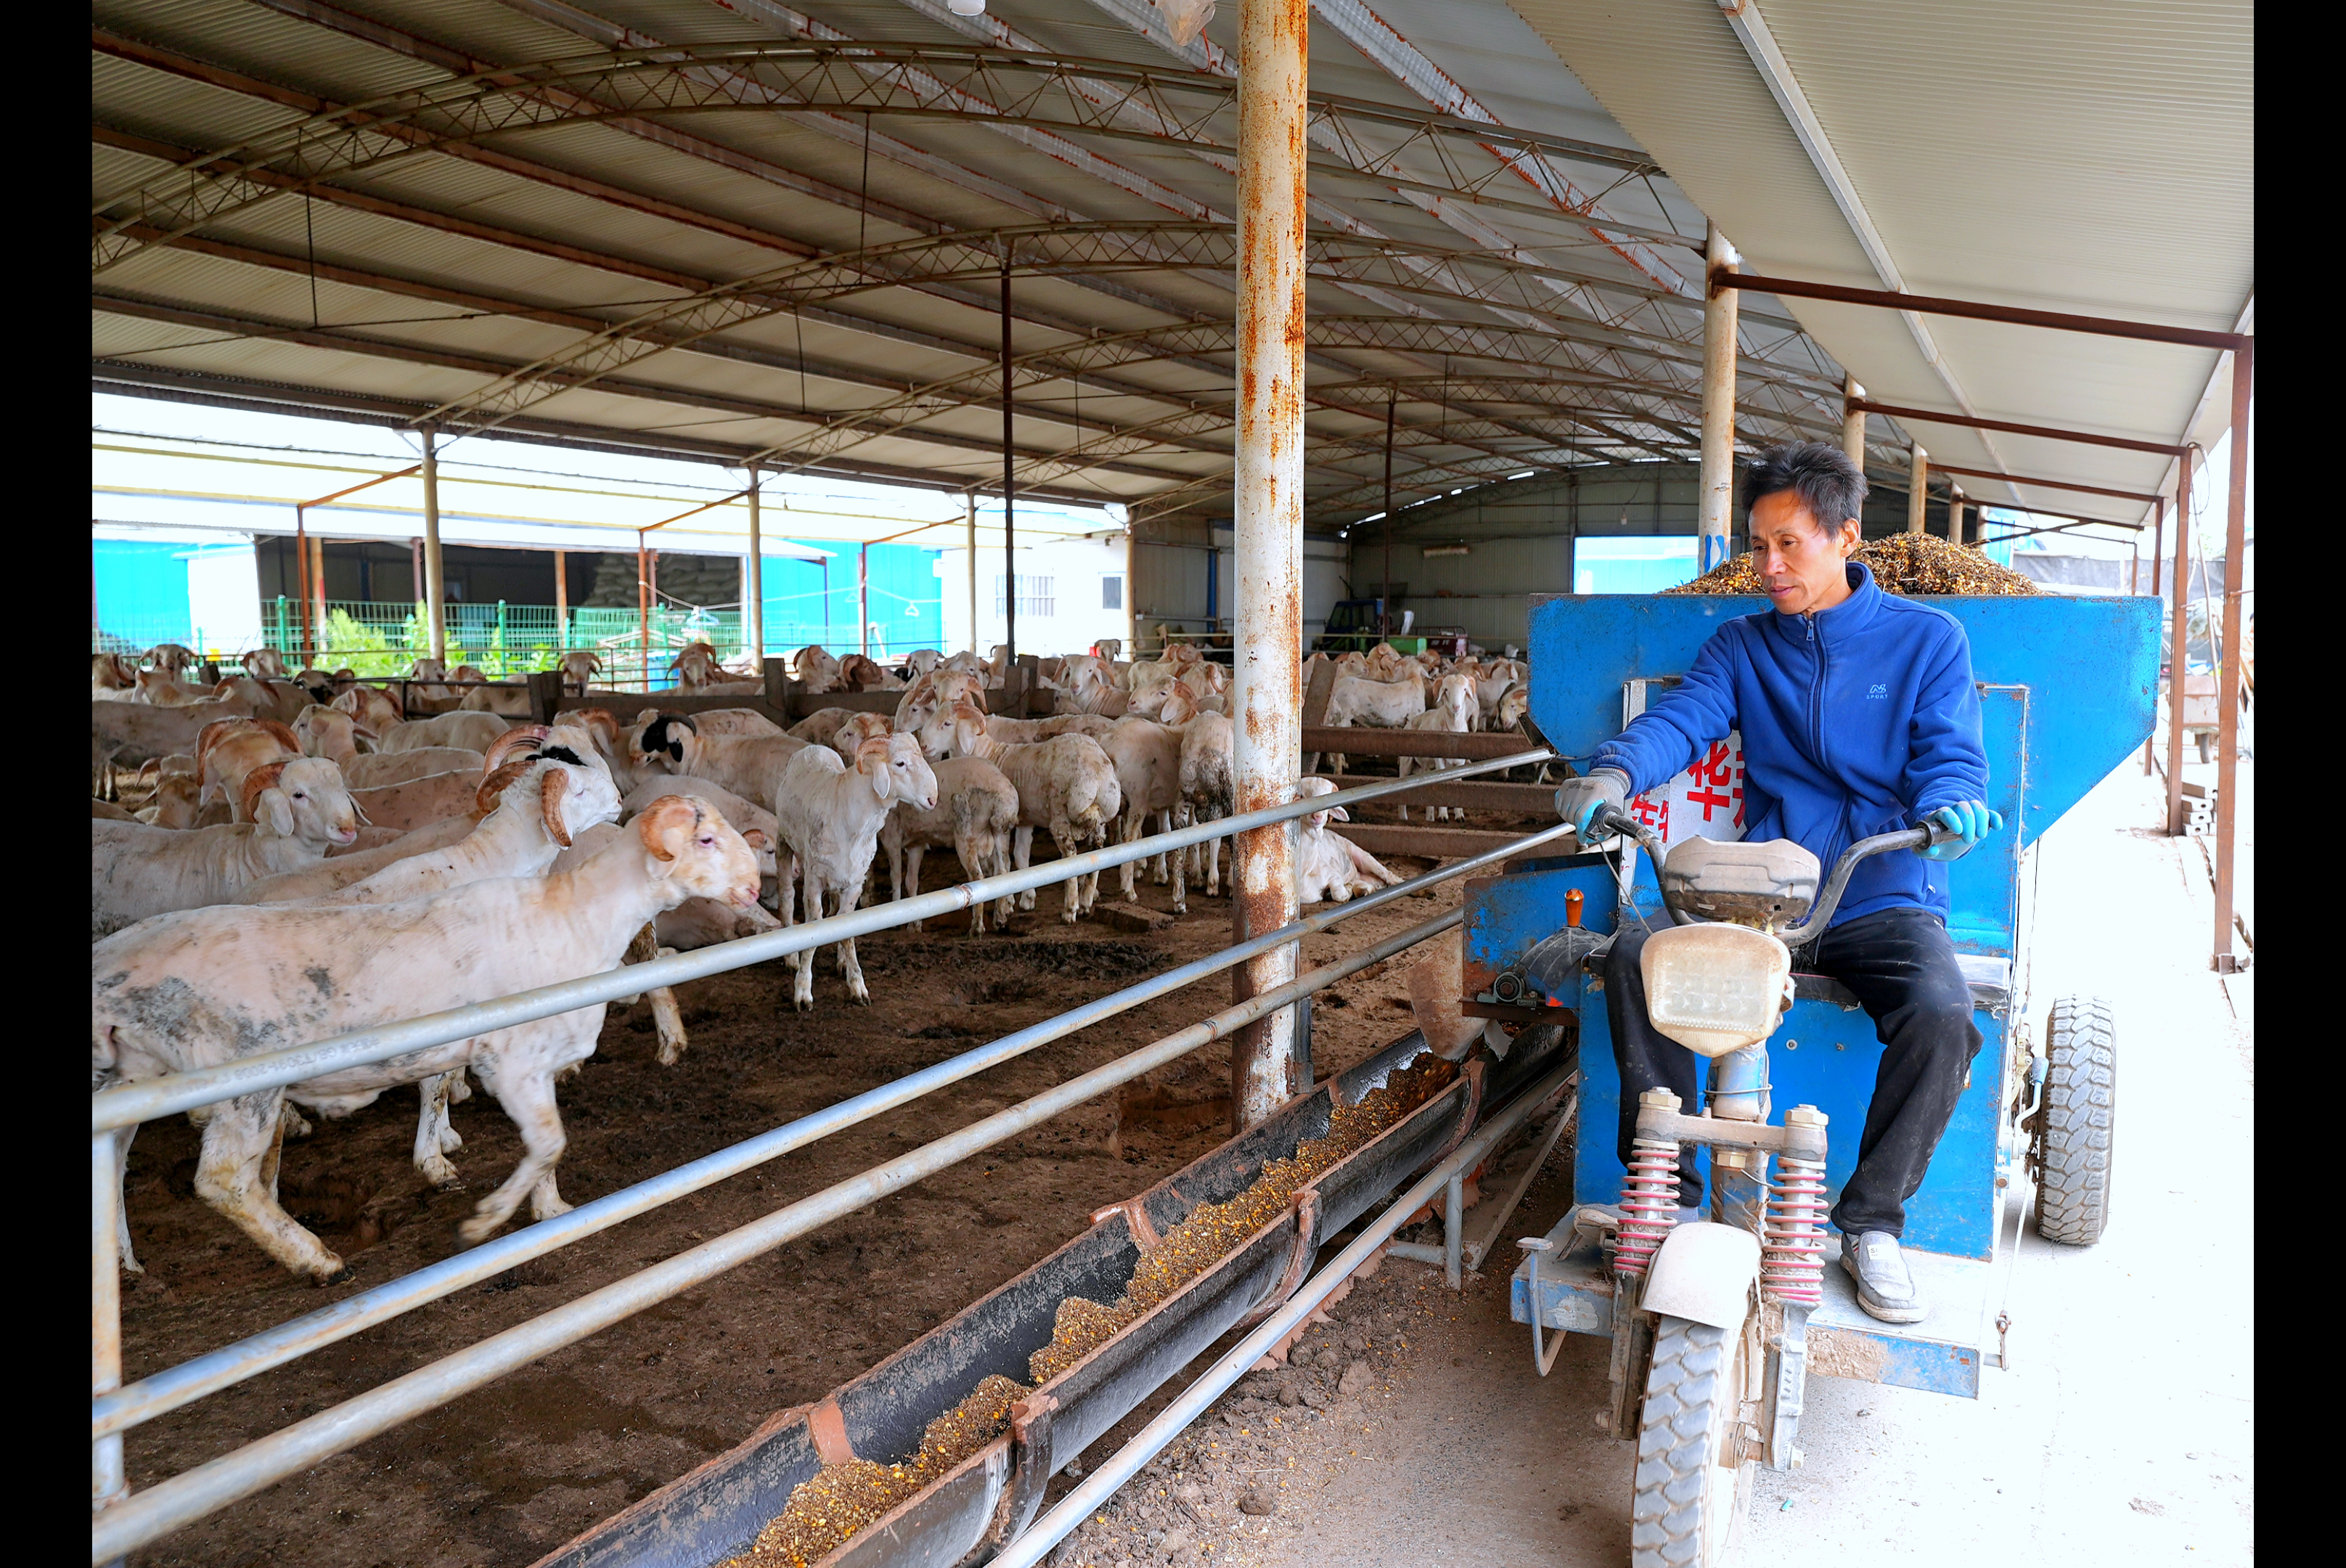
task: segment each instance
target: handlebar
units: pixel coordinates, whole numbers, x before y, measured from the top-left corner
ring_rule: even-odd
[[[1877,835],[1860,840],[1842,854],[1820,891],[1804,922],[1777,933],[1787,947],[1796,949],[1821,934],[1833,915],[1859,861],[1877,854],[1902,849],[1921,850],[1959,837],[1953,830],[1933,820],[1922,827]],[[1629,834],[1654,860],[1657,883],[1665,909],[1675,924],[1698,923],[1673,904],[1660,875],[1666,851],[1658,832],[1618,809],[1604,807],[1591,822],[1587,840],[1593,843],[1619,831]]]

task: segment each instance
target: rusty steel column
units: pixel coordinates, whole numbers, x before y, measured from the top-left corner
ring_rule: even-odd
[[[650,589],[648,555],[645,534],[639,529],[638,553],[639,614],[639,648],[643,690],[650,691]]]
[[[1842,444],[1844,452],[1862,474],[1865,466],[1866,415],[1863,409],[1849,406],[1865,398],[1865,389],[1851,377],[1845,377],[1842,430]]]
[[[2215,811],[2215,937],[2212,967],[2219,973],[2239,972],[2248,962],[2237,953],[2233,903],[2235,860],[2237,730],[2244,683],[2239,653],[2242,619],[2242,584],[2246,564],[2245,526],[2250,433],[2252,346],[2246,344],[2234,351],[2230,428],[2231,435],[2222,618],[2222,640],[2218,680],[2218,726]]]
[[[1734,413],[1739,292],[1718,285],[1718,276],[1735,272],[1739,258],[1714,223],[1707,227],[1706,250],[1708,279],[1703,322],[1704,344],[1700,388],[1700,428],[1698,535],[1698,572],[1707,573],[1727,561],[1732,524],[1734,479]]]
[[[750,464],[748,494],[748,550],[743,595],[743,624],[744,642],[752,670],[762,672],[765,646],[763,617],[761,528],[759,466],[754,462]]]
[[[569,610],[566,582],[566,552],[557,548],[553,552],[556,584],[556,632],[555,651],[557,664],[562,654],[567,651],[569,626]]]
[[[1393,530],[1392,456],[1397,393],[1389,393],[1383,452],[1382,575],[1379,600],[1378,633],[1380,640],[1389,639],[1392,633],[1392,577]]]
[[[871,623],[869,617],[869,582],[868,572],[870,542],[859,544],[857,585],[859,617],[859,649],[865,658],[871,657]]]
[[[1000,272],[1002,441],[1005,569],[1005,641],[1009,664],[1016,663],[1015,541],[1013,486],[1014,475],[1013,427],[1014,418],[1011,270],[1006,249]]]
[[[447,649],[444,608],[444,572],[440,535],[434,429],[427,425],[422,433],[422,475],[423,511],[423,558],[430,657],[444,662]]]
[[[2177,488],[2178,534],[2173,577],[2174,606],[2171,621],[2168,696],[2169,708],[2167,767],[2167,831],[2171,837],[2185,832],[2185,820],[2181,791],[2185,676],[2188,650],[2188,570],[2191,529],[2191,458],[2188,447],[2178,458]]]
[[[1237,364],[1239,380],[1234,487],[1234,747],[1236,809],[1242,813],[1291,801],[1300,769],[1302,493],[1306,57],[1310,0],[1246,0],[1239,20],[1239,81]],[[1294,921],[1293,823],[1239,834],[1235,845],[1233,923],[1240,941]],[[1232,1119],[1235,1131],[1265,1120],[1290,1095],[1294,1013],[1290,1006],[1242,1029],[1232,1041]],[[1291,944],[1245,962],[1234,976],[1234,995],[1240,1001],[1286,983],[1296,974],[1297,948]]]
[[[979,561],[974,491],[964,492],[967,558],[967,595],[969,613],[968,650],[973,654],[980,653],[978,614],[978,581]]]
[[[310,539],[311,559],[310,579],[314,608],[313,623],[318,632],[318,650],[323,653],[328,624],[327,597],[324,583],[323,540],[322,535],[311,535]]]
[[[1964,509],[1964,503],[1958,489],[1951,486],[1947,531],[1947,538],[1950,543],[1960,545],[1964,543],[1963,515]]]
[[[1911,448],[1910,483],[1906,532],[1911,535],[1923,535],[1925,531],[1925,512],[1927,498],[1928,459],[1926,450],[1917,443]]]

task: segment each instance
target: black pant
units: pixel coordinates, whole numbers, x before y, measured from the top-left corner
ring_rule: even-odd
[[[1972,1060],[1984,1043],[1950,940],[1938,916],[1912,907],[1878,911],[1831,929],[1795,959],[1799,971],[1832,976],[1851,992],[1873,1020],[1884,1051],[1859,1146],[1858,1163],[1831,1216],[1847,1236],[1875,1230],[1902,1236],[1905,1201],[1917,1190],[1956,1106]],[[1620,932],[1606,959],[1606,1001],[1621,1084],[1618,1153],[1625,1165],[1630,1156],[1638,1096],[1644,1090],[1665,1086],[1678,1095],[1688,1115],[1701,1105],[1703,1059],[1652,1029],[1639,961],[1647,933],[1630,928]],[[1700,1204],[1703,1186],[1687,1149],[1679,1164],[1680,1204]]]

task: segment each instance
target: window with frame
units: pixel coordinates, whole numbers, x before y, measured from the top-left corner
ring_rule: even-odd
[[[1055,581],[1052,577],[1018,575],[1015,581],[1017,597],[1016,613],[1019,616],[1047,617],[1056,616]],[[1005,599],[1005,577],[1000,574],[994,576],[994,613],[999,616],[1008,613]]]
[[[1101,609],[1109,611],[1119,610],[1123,607],[1123,595],[1124,580],[1121,575],[1102,575],[1101,582],[1102,592]]]

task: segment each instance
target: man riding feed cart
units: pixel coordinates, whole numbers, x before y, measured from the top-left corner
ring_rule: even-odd
[[[1946,867],[1946,925],[1985,1047],[1973,1058],[1926,1172],[1903,1206],[1902,1257],[1916,1290],[1914,1321],[1889,1322],[1862,1308],[1826,1217],[1851,1178],[1887,1037],[1847,987],[1800,967],[1860,867],[1879,856],[1912,856],[1949,835],[1929,822],[1850,844],[1829,866],[1788,840],[1744,844],[1742,737],[1731,733],[1670,781],[1595,814],[1577,853],[1511,863],[1505,875],[1468,883],[1463,977],[1467,1013],[1525,1023],[1574,1020],[1583,1076],[1572,1209],[1546,1237],[1528,1239],[1511,1288],[1515,1319],[1531,1324],[1536,1369],[1545,1376],[1568,1332],[1610,1337],[1611,1402],[1597,1424],[1639,1447],[1631,1517],[1634,1564],[1721,1563],[1746,1513],[1753,1464],[1795,1469],[1805,1380],[1810,1372],[1975,1397],[1984,1359],[2006,1362],[2005,1204],[2033,1184],[2035,1228],[2049,1241],[2090,1246],[2107,1218],[2115,1065],[2111,1013],[2096,998],[2056,996],[2038,1033],[2028,1029],[2027,923],[2041,833],[2140,744],[2152,727],[2159,641],[2155,599],[2045,597],[1932,597],[1968,635],[1992,809],[2005,826]],[[1769,607],[1756,597],[1560,596],[1535,601],[1531,613],[1533,719],[1559,753],[1579,764],[1688,670],[1699,647],[1728,619]],[[1661,1089],[1639,1095],[1627,1169],[1608,1132],[1620,1110],[1620,1079],[1606,1002],[1606,953],[1621,931],[1644,942],[1637,962],[1652,1027],[1709,1061],[1700,1104]],[[1681,1217],[1673,1170],[1708,1165],[1708,1211]]]

